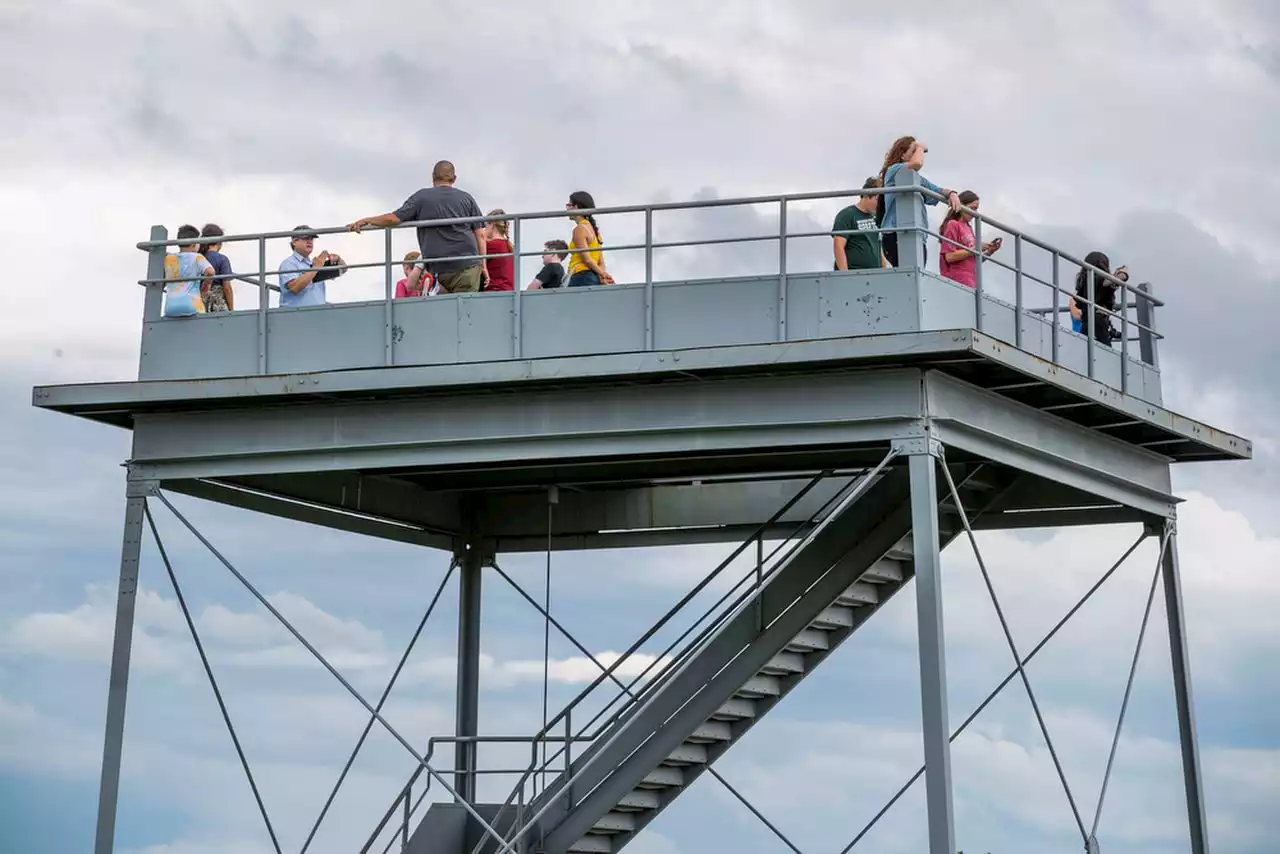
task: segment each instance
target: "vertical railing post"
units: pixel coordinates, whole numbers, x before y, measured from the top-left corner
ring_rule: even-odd
[[[1095,375],[1095,351],[1094,347],[1096,330],[1095,325],[1097,321],[1097,311],[1095,299],[1095,273],[1091,266],[1087,272],[1087,305],[1083,307],[1082,316],[1085,320],[1083,327],[1087,337],[1087,376],[1092,379]]]
[[[902,168],[897,171],[893,181],[893,187],[909,189],[895,193],[894,207],[896,212],[895,225],[900,269],[908,269],[917,272],[925,267],[926,224],[924,218],[924,207],[920,193],[922,186],[919,174],[912,169]]]
[[[973,221],[974,225],[975,244],[978,254],[975,266],[975,287],[974,291],[975,313],[975,329],[979,331],[983,330],[984,256],[982,249],[982,239],[983,231],[981,218],[975,217]],[[940,239],[940,253],[944,253],[954,248],[944,244]]]
[[[1060,351],[1059,330],[1060,324],[1060,256],[1055,250],[1052,255],[1052,296],[1051,353],[1051,361],[1054,365],[1059,363]]]
[[[565,711],[565,726],[566,740],[564,746],[564,774],[566,780],[570,780],[572,768],[572,749],[573,743],[572,716],[571,707]],[[573,800],[573,785],[570,781],[567,786],[566,801],[567,808],[572,808]]]
[[[268,371],[268,319],[269,297],[270,291],[268,286],[266,252],[266,238],[261,236],[258,240],[259,300],[257,319],[258,359],[258,375],[265,375]]]
[[[393,230],[388,227],[384,231],[384,366],[394,366],[394,278],[392,264],[392,252]]]
[[[146,278],[152,282],[145,286],[142,334],[139,357],[139,377],[144,376],[144,355],[147,351],[148,327],[150,323],[160,320],[163,314],[164,287],[166,246],[152,246],[147,251],[147,269]],[[154,225],[150,230],[150,242],[162,242],[168,239],[167,229],[162,225]]]
[[[147,271],[146,278],[152,282],[145,287],[143,321],[149,322],[161,319],[163,310],[165,268],[164,263],[168,250],[165,245],[151,247],[147,253]],[[151,227],[149,240],[153,243],[167,241],[168,237],[167,227],[160,225],[156,225]]]
[[[513,324],[513,357],[518,359],[523,357],[522,336],[522,289],[520,273],[521,223],[519,215],[514,215],[512,222],[512,256],[514,301]]]
[[[404,816],[401,830],[402,852],[408,849],[409,842],[409,830],[411,818],[412,783],[409,783],[404,790]]]
[[[1158,362],[1157,339],[1155,321],[1155,306],[1152,298],[1152,289],[1150,283],[1145,282],[1138,285],[1136,296],[1136,320],[1140,327],[1139,336],[1140,357],[1143,362],[1158,370]]]
[[[1022,327],[1024,312],[1023,274],[1023,246],[1021,234],[1016,234],[1015,239],[1015,259],[1014,263],[1015,269],[1015,312],[1016,318],[1015,333],[1015,346],[1021,349],[1023,345],[1023,336]]]
[[[787,218],[788,200],[784,195],[779,201],[779,286],[777,304],[777,340],[781,342],[787,340],[786,316],[787,312],[787,241],[788,225]]]
[[[1120,389],[1123,394],[1128,394],[1129,386],[1128,377],[1129,367],[1128,351],[1129,328],[1128,319],[1128,301],[1129,291],[1128,284],[1124,283],[1120,288],[1120,300],[1119,304],[1121,340],[1120,357],[1121,368],[1120,379]]]
[[[645,256],[644,260],[645,268],[645,349],[651,351],[654,347],[654,282],[653,259],[653,207],[645,207]]]

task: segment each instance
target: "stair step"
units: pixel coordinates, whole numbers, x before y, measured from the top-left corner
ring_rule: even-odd
[[[910,562],[914,561],[914,552],[910,541],[904,541],[896,545],[885,555],[885,559],[893,561]]]
[[[809,628],[802,631],[788,643],[786,649],[791,652],[804,653],[820,650],[829,650],[829,642],[827,632],[820,629]]]
[[[682,766],[707,763],[706,748],[702,745],[685,742],[680,745],[663,761],[663,765]]]
[[[752,700],[739,697],[730,697],[712,716],[712,720],[721,720],[734,721],[746,719],[753,719],[756,715],[755,705]]]
[[[883,583],[890,582],[900,582],[905,577],[901,563],[893,560],[883,559],[873,564],[863,575],[863,579],[870,581]]]
[[[803,673],[805,669],[803,655],[795,652],[780,652],[767,662],[760,672],[765,675],[776,676],[783,676]]]
[[[813,626],[828,630],[852,627],[854,622],[854,613],[852,608],[837,605],[826,608],[815,620]]]
[[[687,739],[690,743],[701,744],[730,741],[732,737],[730,725],[723,721],[708,720],[695,729]]]
[[[612,840],[607,836],[599,836],[592,834],[588,834],[570,845],[567,850],[573,854],[612,854],[613,848]]]
[[[775,677],[758,674],[750,679],[740,688],[735,692],[735,696],[751,699],[766,697],[777,697],[781,693],[779,680]]]
[[[630,832],[635,829],[635,822],[632,813],[611,811],[595,823],[591,830],[591,834],[614,834]]]
[[[874,584],[864,581],[856,582],[837,597],[837,604],[849,607],[859,607],[877,604],[879,600],[879,591]]]
[[[661,804],[658,794],[651,790],[636,789],[624,796],[614,809],[620,811],[634,811],[657,810]]]
[[[642,789],[659,790],[683,786],[684,781],[683,772],[679,768],[660,765],[649,772],[638,785]]]

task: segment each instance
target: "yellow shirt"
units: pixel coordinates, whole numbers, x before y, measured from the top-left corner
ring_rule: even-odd
[[[568,261],[568,271],[571,276],[577,273],[587,271],[591,269],[584,260],[584,256],[589,255],[597,265],[601,265],[603,257],[602,244],[598,235],[585,218],[577,219],[578,224],[585,224],[591,233],[590,239],[588,243],[588,252],[581,251],[570,254]],[[571,244],[570,248],[576,248]]]

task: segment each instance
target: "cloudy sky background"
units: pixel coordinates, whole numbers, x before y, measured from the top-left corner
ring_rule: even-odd
[[[1161,315],[1166,398],[1172,408],[1254,440],[1255,462],[1180,468],[1182,557],[1210,826],[1216,852],[1272,852],[1280,797],[1280,636],[1280,492],[1276,245],[1280,95],[1280,15],[1269,0],[857,5],[840,2],[598,2],[582,24],[561,3],[306,4],[0,0],[0,270],[0,426],[0,502],[0,851],[84,851],[92,840],[128,434],[31,410],[31,384],[130,378],[136,369],[144,257],[132,247],[152,224],[215,221],[236,232],[337,224],[395,207],[446,156],[484,209],[550,210],[584,187],[603,205],[853,187],[874,171],[893,137],[912,132],[930,144],[926,175],[944,185],[978,189],[986,211],[1078,254],[1100,247],[1155,285],[1169,306]],[[920,756],[913,600],[901,596],[726,757],[721,770],[806,851],[839,850],[915,768]],[[151,546],[144,556],[117,843],[128,854],[256,853],[271,850]],[[359,707],[282,635],[236,583],[160,509],[157,516],[283,843],[296,851],[364,722]],[[250,516],[178,497],[178,505],[369,694],[377,694],[447,567],[447,556]],[[1081,809],[1091,816],[1155,554],[1148,543],[1030,668]],[[954,746],[959,845],[978,852],[1079,851],[1079,840],[1026,700],[1011,687]],[[1105,851],[1139,854],[1188,850],[1163,614],[1156,610],[1099,835]],[[555,557],[556,613],[596,652],[622,649],[724,553],[710,548]],[[981,540],[1024,649],[1042,634],[1137,534],[1120,529],[985,535]],[[539,619],[497,578],[485,589],[483,731],[530,732],[540,717]],[[957,544],[945,554],[952,719],[958,722],[1006,672],[1009,660],[968,550]],[[776,851],[781,844],[707,777],[633,843],[635,852]],[[452,730],[452,582],[386,714],[415,740]],[[327,854],[358,846],[412,766],[395,743],[375,736],[311,850]],[[871,851],[920,851],[924,795],[914,789],[862,844]],[[661,220],[659,239],[771,227],[766,211]],[[661,276],[758,263],[747,253],[685,253],[658,261]],[[591,677],[590,665],[558,640],[553,698],[568,699]],[[332,285],[334,299],[367,298],[381,288],[376,272]],[[515,580],[539,590],[542,556],[506,557]],[[372,261],[380,241],[351,236],[320,243]],[[818,202],[795,216],[823,228],[839,205]],[[636,228],[623,219],[601,224],[615,242]],[[818,243],[796,261],[823,265]]]

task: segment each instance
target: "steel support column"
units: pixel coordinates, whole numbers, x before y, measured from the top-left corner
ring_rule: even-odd
[[[1192,697],[1184,612],[1182,603],[1176,533],[1170,533],[1164,556],[1162,569],[1176,703],[1179,727],[1192,854],[1208,854],[1209,848]]]
[[[113,854],[126,703],[145,503],[145,487],[131,483],[127,497],[110,676],[95,845],[94,854]]]
[[[929,452],[913,453],[909,459],[913,544],[917,605],[922,722],[926,776],[926,792],[930,854],[955,854],[955,839],[950,756],[950,727],[948,714],[940,560],[940,540],[935,456]]]
[[[473,737],[478,735],[478,712],[482,571],[485,556],[480,541],[470,538],[454,555],[460,570],[458,633],[456,735],[460,737]],[[477,744],[473,742],[459,742],[455,748],[455,787],[463,800],[474,803],[476,795]]]

